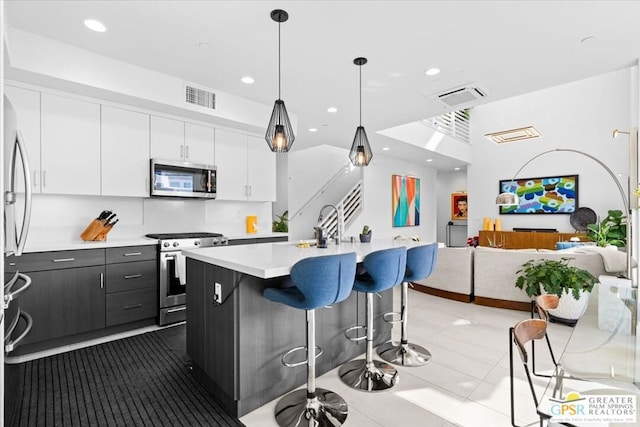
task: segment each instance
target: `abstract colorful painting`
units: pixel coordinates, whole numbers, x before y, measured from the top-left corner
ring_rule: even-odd
[[[403,175],[392,175],[392,209],[393,227],[415,226],[420,225],[420,179],[414,177]]]
[[[511,192],[517,194],[519,201],[519,206],[499,206],[499,214],[572,214],[578,207],[578,175],[533,178],[510,180],[501,180],[499,183],[499,192]]]

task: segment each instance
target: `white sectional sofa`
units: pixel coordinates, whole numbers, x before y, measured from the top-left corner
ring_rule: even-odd
[[[531,298],[522,290],[515,287],[516,272],[522,268],[522,264],[531,259],[550,259],[571,258],[570,265],[587,270],[597,277],[604,274],[610,274],[605,271],[602,256],[598,253],[593,252],[585,253],[578,253],[572,250],[555,251],[530,249],[497,249],[485,247],[476,247],[474,255],[474,303],[479,304],[507,308],[529,310]]]
[[[620,268],[624,270],[626,255],[622,252],[606,254],[615,258],[615,262],[611,262],[611,258],[608,259],[608,272],[605,266],[602,251],[594,252],[579,248],[557,251],[529,249],[498,249],[486,247],[462,248],[440,247],[438,253],[438,257],[435,271],[426,279],[416,282],[416,290],[452,299],[484,305],[529,311],[531,298],[522,290],[515,287],[516,273],[527,260],[540,258],[559,259],[563,257],[572,258],[571,265],[587,270],[597,277],[601,275],[616,275],[612,269]]]
[[[461,301],[467,302],[471,302],[473,297],[473,262],[474,248],[470,247],[440,247],[438,251],[438,256],[435,269],[431,275],[426,279],[416,282],[418,290],[431,294]]]

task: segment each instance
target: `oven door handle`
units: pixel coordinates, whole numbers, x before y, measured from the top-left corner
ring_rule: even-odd
[[[163,258],[166,259],[173,259],[175,260],[177,255],[175,254],[163,254]]]

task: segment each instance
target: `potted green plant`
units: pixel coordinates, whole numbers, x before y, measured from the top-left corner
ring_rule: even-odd
[[[275,232],[288,232],[288,210],[287,210],[281,215],[276,215],[277,219],[277,221],[273,221],[272,226],[272,231]]]
[[[361,242],[365,243],[371,241],[371,233],[372,231],[368,225],[364,225],[362,232],[359,236]]]
[[[595,242],[597,246],[604,247],[608,246],[625,247],[626,245],[626,225],[624,221],[626,217],[621,210],[609,210],[607,216],[597,224],[587,224],[587,234],[589,238]]]
[[[549,259],[543,258],[530,260],[522,264],[522,268],[516,272],[517,276],[515,286],[525,291],[529,297],[533,297],[545,293],[554,294],[560,297],[560,302],[557,309],[549,310],[550,318],[572,325],[576,323],[586,308],[589,296],[597,279],[588,271],[568,264],[572,258],[563,257],[559,259]]]

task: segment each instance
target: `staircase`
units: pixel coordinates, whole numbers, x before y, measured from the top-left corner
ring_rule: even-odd
[[[330,236],[336,235],[338,228],[338,215],[342,216],[344,227],[340,234],[344,234],[345,229],[356,219],[363,208],[364,187],[362,168],[354,168],[348,161],[313,195],[297,210],[289,218],[289,234],[291,240],[307,239],[313,237],[313,227],[318,226],[325,228]],[[318,223],[318,218],[321,208],[326,205],[334,205],[339,213],[332,209],[324,209],[322,222]]]

